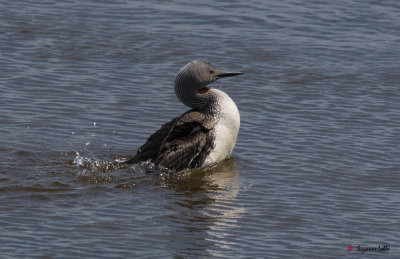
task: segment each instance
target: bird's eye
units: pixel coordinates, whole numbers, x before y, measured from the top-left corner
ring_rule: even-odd
[[[215,72],[212,70],[211,69],[210,74],[213,74]]]

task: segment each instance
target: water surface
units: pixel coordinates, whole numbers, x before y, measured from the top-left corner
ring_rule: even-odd
[[[384,257],[395,258],[399,254],[400,124],[400,64],[400,4],[396,1],[309,1],[204,1],[200,3],[151,1],[84,1],[76,2],[54,1],[9,1],[0,3],[0,212],[0,254],[5,257],[30,258],[108,258],[148,258],[231,257],[266,258],[298,257],[303,258]],[[241,114],[241,127],[236,147],[231,158],[212,168],[176,175],[145,171],[152,165],[141,165],[131,168],[116,165],[113,161],[131,156],[148,136],[165,122],[188,109],[174,97],[173,83],[176,72],[192,59],[210,60],[217,68],[245,72],[239,77],[221,80],[212,85],[227,92],[237,104]],[[390,250],[385,252],[348,252],[348,245],[375,247],[390,244]]]

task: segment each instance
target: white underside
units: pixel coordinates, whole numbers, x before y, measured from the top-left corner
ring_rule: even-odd
[[[225,93],[219,90],[215,89],[208,90],[215,92],[218,97],[219,115],[219,120],[215,127],[215,133],[214,148],[207,157],[202,166],[203,167],[217,163],[225,159],[230,156],[235,146],[240,126],[240,115],[236,105],[230,97]]]

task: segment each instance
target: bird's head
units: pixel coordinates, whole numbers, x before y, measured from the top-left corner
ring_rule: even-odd
[[[209,90],[208,85],[213,82],[221,78],[226,77],[230,77],[243,74],[239,72],[225,72],[216,68],[209,62],[196,60],[189,62],[189,63],[179,70],[175,80],[175,92],[180,101],[182,101],[186,105],[190,107],[195,108],[201,107],[205,105],[207,101],[207,96],[210,101]]]

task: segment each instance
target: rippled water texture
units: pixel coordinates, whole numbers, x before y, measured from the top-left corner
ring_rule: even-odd
[[[195,257],[248,258],[398,258],[400,242],[399,233],[400,109],[400,5],[398,1],[210,1],[192,2],[177,1],[1,1],[0,11],[0,257],[11,258],[190,258]],[[246,73],[238,77],[220,80],[212,85],[227,92],[237,104],[241,114],[241,128],[236,147],[231,158],[211,168],[169,175],[146,163],[131,167],[121,166],[115,162],[131,156],[150,134],[165,122],[187,110],[174,96],[173,83],[176,72],[192,59],[210,60],[218,68]],[[385,252],[347,252],[349,246],[376,247],[390,244],[390,250]]]

